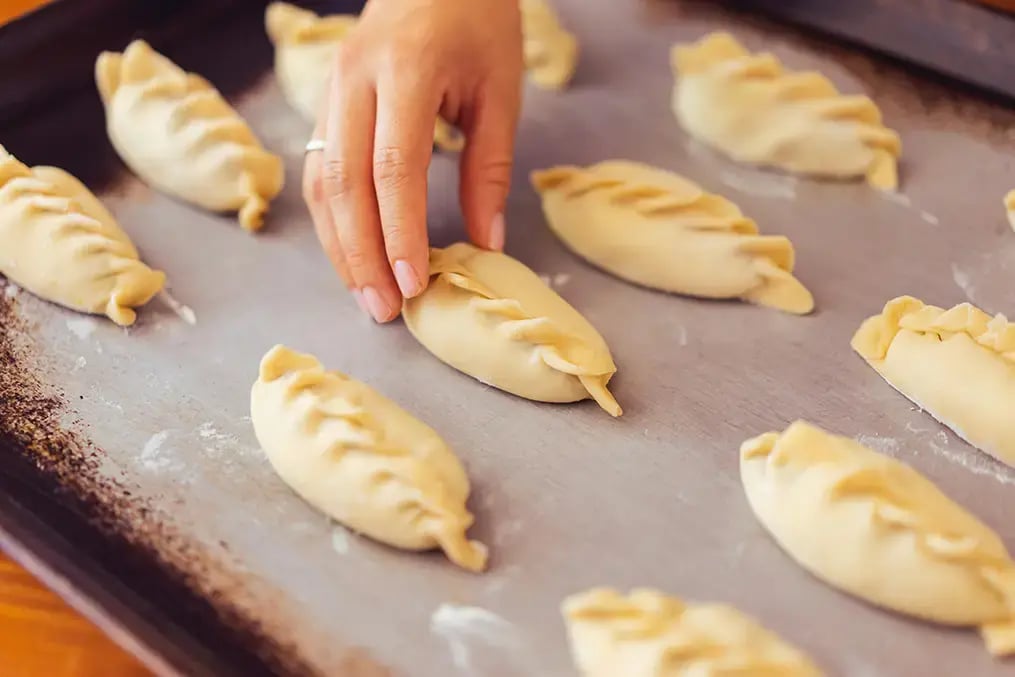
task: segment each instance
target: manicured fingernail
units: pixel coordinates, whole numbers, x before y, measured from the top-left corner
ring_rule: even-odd
[[[364,313],[369,315],[371,313],[367,307],[362,294],[359,290],[352,290],[352,295],[360,309]]]
[[[422,286],[420,278],[416,271],[411,264],[404,260],[399,260],[394,263],[393,269],[398,286],[403,296],[409,298],[416,296],[422,291]]]
[[[498,213],[492,220],[489,228],[487,245],[489,250],[499,251],[503,250],[505,242],[505,221],[503,213]]]
[[[385,322],[391,318],[391,308],[378,292],[372,287],[362,287],[362,295],[369,314],[378,322]]]

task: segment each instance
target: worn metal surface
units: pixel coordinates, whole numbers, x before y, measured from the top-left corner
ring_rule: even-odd
[[[883,612],[836,592],[807,575],[774,545],[752,516],[739,484],[736,449],[745,438],[802,418],[861,440],[915,465],[992,526],[1015,550],[1015,473],[971,448],[893,391],[848,348],[854,329],[889,298],[906,292],[943,306],[970,299],[989,311],[1015,312],[1015,237],[1004,219],[999,199],[1015,182],[1009,112],[791,31],[702,5],[670,2],[597,3],[593,12],[581,0],[557,0],[562,17],[583,43],[582,62],[572,89],[559,95],[528,89],[509,210],[509,252],[555,282],[559,291],[601,329],[620,368],[612,387],[626,414],[613,421],[591,403],[569,406],[534,404],[483,386],[434,360],[399,323],[378,328],[360,314],[320,252],[297,189],[302,147],[310,130],[285,104],[269,75],[236,102],[267,144],[286,156],[289,182],[261,236],[247,236],[228,218],[207,215],[151,192],[128,176],[103,196],[152,264],[168,271],[173,295],[197,314],[193,327],[156,302],[130,331],[64,311],[18,292],[13,300],[25,324],[4,325],[19,368],[59,387],[63,425],[88,446],[88,473],[130,492],[129,499],[110,502],[124,519],[110,521],[189,576],[192,587],[257,625],[260,634],[324,673],[348,668],[346,647],[361,646],[400,675],[567,675],[572,673],[558,608],[562,597],[592,585],[655,586],[686,598],[734,603],[807,651],[833,675],[1002,674],[973,631],[941,629]],[[338,530],[286,489],[258,449],[248,419],[248,395],[260,356],[274,343],[287,343],[373,385],[438,429],[466,463],[474,485],[475,537],[492,546],[491,569],[479,577],[457,570],[440,555],[403,554]],[[801,318],[742,304],[695,301],[634,288],[590,268],[569,255],[544,225],[527,173],[554,164],[591,162],[614,157],[636,159],[676,170],[737,202],[768,233],[786,233],[797,246],[799,276],[816,296],[817,313]],[[772,49],[794,67],[820,67],[846,90],[872,92],[906,143],[900,196],[887,197],[858,184],[820,184],[742,168],[688,141],[670,114],[669,46],[721,27],[733,31],[752,46]],[[461,238],[453,157],[433,160],[429,222],[436,245]]]

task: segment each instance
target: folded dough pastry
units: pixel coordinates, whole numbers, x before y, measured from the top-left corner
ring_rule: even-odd
[[[80,181],[61,169],[41,166],[30,169],[0,147],[0,274],[44,299],[78,311],[105,315],[121,326],[132,325],[137,317],[134,308],[145,304],[163,288],[165,273],[152,270],[139,260],[139,254],[127,235],[101,203]]]
[[[866,320],[853,337],[851,345],[888,383],[970,443],[1009,465],[1015,466],[1015,325],[999,314],[993,318],[966,302],[948,310],[926,305],[913,297],[903,296],[887,302],[882,313]]]
[[[879,108],[866,96],[842,95],[829,80],[817,72],[794,72],[785,70],[777,58],[769,53],[752,54],[727,33],[712,33],[696,43],[673,47],[672,64],[677,77],[673,98],[673,110],[684,129],[692,136],[716,148],[737,161],[773,167],[796,173],[839,179],[863,177],[874,187],[892,191],[897,187],[897,160],[902,150],[898,134],[884,126]]]
[[[366,385],[335,371],[326,371],[315,357],[277,345],[264,356],[251,397],[251,416],[256,435],[278,475],[309,503],[353,530],[394,547],[418,551],[440,547],[455,564],[477,573],[485,568],[488,553],[482,544],[467,539],[465,532],[474,520],[465,507],[470,488],[463,466],[436,432]]]
[[[432,353],[447,364],[487,384],[528,399],[547,402],[571,402],[592,398],[612,416],[620,416],[622,410],[606,386],[616,369],[605,341],[588,321],[522,263],[502,253],[481,250],[467,243],[457,243],[445,249],[432,249],[430,257],[431,282],[424,293],[405,302],[403,316],[410,331]]]
[[[267,33],[275,48],[275,73],[285,97],[291,106],[310,122],[315,122],[326,92],[328,77],[334,62],[335,53],[339,44],[359,20],[356,16],[343,14],[322,16],[285,2],[273,2],[267,7],[265,19]],[[464,146],[464,137],[451,125],[438,117],[433,143],[445,151],[460,151]]]
[[[626,597],[611,589],[593,589],[567,598],[562,607],[575,663],[583,677],[710,677],[731,676],[816,677],[822,673],[805,655],[733,607],[719,604],[687,604],[652,589],[635,589]]]
[[[96,80],[106,111],[108,133],[113,145],[125,163],[146,182],[171,195],[212,211],[238,211],[240,224],[249,231],[260,229],[269,202],[281,191],[284,179],[283,160],[264,149],[247,124],[210,83],[195,74],[188,74],[141,40],[135,40],[123,53],[103,52],[96,62]]]
[[[1015,189],[1006,195],[1004,201],[1007,215],[1009,222],[1013,229],[1015,229]]]
[[[781,433],[770,432],[745,442],[741,448],[741,480],[755,515],[785,551],[803,567],[827,583],[883,607],[926,620],[954,626],[979,626],[989,650],[993,655],[1015,654],[1015,566],[1000,539],[994,532],[942,493],[935,485],[909,466],[870,450],[849,438],[833,435],[799,420]]]
[[[524,56],[526,69],[531,80],[541,88],[557,90],[566,87],[574,73],[578,58],[578,44],[575,36],[563,29],[555,12],[546,0],[520,0],[524,41]]]
[[[811,293],[793,276],[794,250],[789,240],[781,236],[760,236],[756,224],[742,214],[736,205],[675,174],[635,162],[613,160],[585,167],[565,166],[534,172],[531,180],[543,199],[543,209],[552,230],[579,256],[627,281],[666,291],[708,298],[737,298],[795,313],[808,313],[815,307]]]

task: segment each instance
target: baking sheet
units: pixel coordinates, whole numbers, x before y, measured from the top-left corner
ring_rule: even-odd
[[[270,75],[235,102],[268,146],[286,157],[289,183],[261,236],[247,236],[230,218],[207,215],[152,192],[128,176],[102,195],[152,264],[169,272],[172,296],[194,311],[193,326],[165,304],[153,303],[130,331],[59,309],[6,287],[31,328],[25,336],[39,377],[59,385],[69,406],[64,422],[101,449],[99,473],[130,487],[133,499],[184,540],[160,543],[179,567],[201,560],[200,581],[323,674],[348,668],[348,647],[360,647],[399,675],[572,675],[558,607],[564,596],[593,585],[654,586],[689,599],[731,602],[805,650],[832,675],[1003,674],[973,631],[941,629],[885,613],[837,592],[809,577],[775,546],[752,516],[738,481],[737,448],[748,437],[804,418],[912,463],[994,528],[1014,550],[1015,529],[1010,520],[1015,473],[971,448],[893,391],[848,348],[854,329],[891,297],[908,292],[940,306],[970,300],[989,311],[1014,313],[1015,239],[1003,216],[1000,197],[1015,184],[1009,113],[835,47],[749,18],[686,2],[589,3],[558,0],[561,17],[582,43],[582,62],[572,89],[560,95],[527,88],[508,217],[508,251],[542,274],[606,336],[620,370],[611,385],[626,414],[614,421],[591,403],[568,406],[534,404],[481,385],[439,363],[415,342],[401,323],[377,327],[359,313],[320,251],[298,193],[302,148],[310,130],[284,103]],[[474,537],[492,546],[491,569],[480,577],[457,570],[440,555],[403,554],[348,533],[297,499],[272,472],[249,427],[248,396],[261,355],[276,342],[314,353],[327,365],[368,382],[436,428],[464,460],[473,482]],[[671,168],[736,201],[766,232],[787,234],[797,247],[797,275],[815,294],[818,312],[806,319],[737,303],[695,301],[631,287],[587,266],[569,254],[546,228],[526,176],[532,169],[618,157]],[[820,67],[848,92],[871,91],[905,142],[901,194],[889,197],[858,184],[820,184],[738,167],[685,138],[670,114],[669,46],[719,28],[730,29],[752,46],[772,49],[794,67]],[[461,238],[454,156],[437,156],[431,170],[429,222],[435,245]]]

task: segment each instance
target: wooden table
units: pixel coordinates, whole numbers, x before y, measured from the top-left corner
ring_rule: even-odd
[[[0,552],[0,664],[6,677],[131,677],[151,674],[136,660],[107,638],[104,634],[16,563]]]

